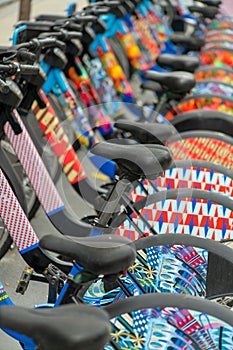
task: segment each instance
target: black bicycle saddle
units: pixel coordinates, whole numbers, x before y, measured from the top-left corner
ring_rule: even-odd
[[[194,57],[186,55],[179,55],[167,54],[163,54],[158,56],[156,62],[162,67],[166,67],[168,66],[175,70],[181,70],[193,73],[199,66],[200,65],[200,61],[198,57]]]
[[[31,338],[39,345],[41,350],[75,350],[79,349],[92,350],[102,350],[110,338],[111,326],[108,319],[107,313],[100,309],[92,306],[72,304],[58,307],[57,308],[29,309],[23,307],[13,306],[4,306],[0,308],[0,326],[15,331]]]
[[[133,145],[119,144],[108,142],[102,142],[93,146],[90,151],[92,153],[115,161],[120,169],[120,173],[125,175],[128,179],[134,180],[142,178],[155,179],[162,174],[164,170],[170,168],[173,162],[173,157],[171,151],[167,147],[159,145],[150,145],[137,144]]]
[[[41,247],[75,260],[87,270],[96,275],[111,275],[120,273],[128,268],[135,260],[135,256],[136,256],[134,243],[123,237],[115,235],[104,234],[100,236],[78,238],[74,237],[49,235],[44,236],[40,241],[40,245]]]
[[[194,75],[188,72],[178,71],[174,72],[162,73],[150,70],[148,71],[143,73],[143,78],[157,82],[162,85],[162,87],[168,90],[173,93],[186,93],[190,91],[195,85],[196,83]]]
[[[213,19],[215,18],[219,11],[218,7],[214,6],[199,6],[193,5],[188,7],[190,12],[193,13],[198,13],[202,15],[202,16],[206,18]]]
[[[190,37],[183,33],[173,33],[169,38],[175,45],[179,45],[186,46],[184,47],[188,50],[199,51],[205,44],[205,39],[197,36],[194,36]]]
[[[118,129],[131,133],[133,137],[134,137],[142,143],[145,144],[159,144],[164,145],[169,138],[173,135],[175,134],[175,130],[172,126],[168,125],[164,125],[156,123],[135,122],[127,121],[121,121],[113,123],[115,124],[113,125]]]

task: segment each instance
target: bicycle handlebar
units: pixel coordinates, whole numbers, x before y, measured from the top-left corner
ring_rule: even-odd
[[[8,76],[10,76],[14,75],[18,73],[26,75],[37,75],[39,72],[39,66],[35,66],[31,65],[16,63],[17,62],[12,62],[8,64],[0,64],[0,73],[7,73]],[[4,82],[6,86],[8,84]],[[4,86],[4,84],[1,85]]]
[[[55,38],[46,38],[42,39],[36,38],[34,38],[28,42],[23,43],[15,46],[16,49],[26,48],[30,50],[35,51],[40,48],[47,48],[58,47],[63,51],[65,51],[66,46],[63,42],[58,40]]]

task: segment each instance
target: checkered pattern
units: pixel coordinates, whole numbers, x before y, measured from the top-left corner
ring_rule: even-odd
[[[19,251],[21,251],[34,245],[39,241],[36,235],[20,205],[15,196],[4,175],[0,168],[0,200],[1,216],[2,220],[6,226],[13,240]]]
[[[25,172],[29,178],[32,185],[46,213],[52,212],[52,211],[57,209],[63,207],[64,205],[45,167],[43,162],[38,153],[28,133],[20,119],[19,114],[15,111],[14,113],[16,118],[22,129],[22,132],[16,136],[9,122],[5,124],[4,129],[5,132],[14,149],[15,152],[21,163],[23,167]]]

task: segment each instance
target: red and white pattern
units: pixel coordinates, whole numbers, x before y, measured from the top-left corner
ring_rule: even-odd
[[[37,236],[29,222],[16,197],[14,193],[6,179],[1,169],[0,170],[0,213],[2,220],[7,227],[8,231],[12,238],[19,251],[22,251],[38,243],[39,240]]]
[[[19,135],[15,135],[15,134],[9,122],[5,123],[4,130],[9,140],[13,147],[15,152],[23,167],[42,205],[47,214],[64,206],[64,205],[50,176],[28,133],[21,120],[19,114],[14,110],[14,114],[17,120],[21,127],[22,131]]]

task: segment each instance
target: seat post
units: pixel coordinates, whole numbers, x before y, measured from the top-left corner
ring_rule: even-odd
[[[103,209],[98,219],[98,225],[102,227],[107,227],[114,213],[116,213],[120,208],[120,202],[123,196],[127,193],[131,193],[133,188],[133,185],[131,180],[125,176],[122,177],[122,178],[115,182],[115,183],[107,199]]]

